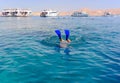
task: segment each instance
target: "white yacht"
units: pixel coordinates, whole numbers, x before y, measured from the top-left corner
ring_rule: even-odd
[[[30,11],[32,10],[24,9],[4,9],[2,12],[2,16],[11,17],[19,17],[30,16],[32,12]]]
[[[104,15],[102,15],[106,17],[113,16],[110,12],[109,12],[104,12]]]
[[[0,12],[0,16],[2,16],[2,12]]]
[[[45,10],[41,12],[40,16],[43,17],[51,17],[58,16],[58,12],[57,11],[49,10]]]
[[[84,12],[75,12],[70,16],[77,17],[88,17],[88,14]]]

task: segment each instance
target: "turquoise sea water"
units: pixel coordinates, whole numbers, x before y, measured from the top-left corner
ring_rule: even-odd
[[[31,17],[0,17],[0,83],[119,83],[120,75],[120,17],[91,17],[84,18],[62,17],[51,18]],[[68,48],[58,48],[57,45],[59,45],[59,41],[54,31],[54,30],[59,29],[60,29],[62,33],[62,38],[65,39],[64,29],[69,29],[70,31],[70,39],[73,41],[70,43]]]

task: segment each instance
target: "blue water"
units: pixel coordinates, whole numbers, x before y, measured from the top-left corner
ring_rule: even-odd
[[[89,17],[85,18],[63,17],[50,18],[32,17],[0,17],[0,83],[119,83],[120,77],[120,17]],[[57,30],[55,29],[60,29],[62,33],[62,38],[65,39],[64,29],[69,29],[70,31],[70,39],[73,41],[69,44],[68,48],[58,48],[59,42],[58,38],[53,30]]]

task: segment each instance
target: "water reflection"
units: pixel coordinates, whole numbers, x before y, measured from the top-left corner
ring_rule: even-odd
[[[62,50],[63,49],[64,49],[64,53],[67,55],[70,55],[70,51],[71,53],[70,47],[65,48],[61,48],[58,44],[55,48],[55,51],[60,53]]]
[[[67,48],[65,48],[64,52],[66,55],[70,55],[71,50],[70,49],[68,46]]]

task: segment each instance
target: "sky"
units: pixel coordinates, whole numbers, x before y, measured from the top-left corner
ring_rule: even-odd
[[[27,8],[32,10],[33,11],[41,11],[45,9],[51,9],[60,11],[64,11],[77,10],[83,8],[98,9],[109,9],[120,8],[120,0],[0,0],[0,10],[8,8],[24,8],[28,9]]]

